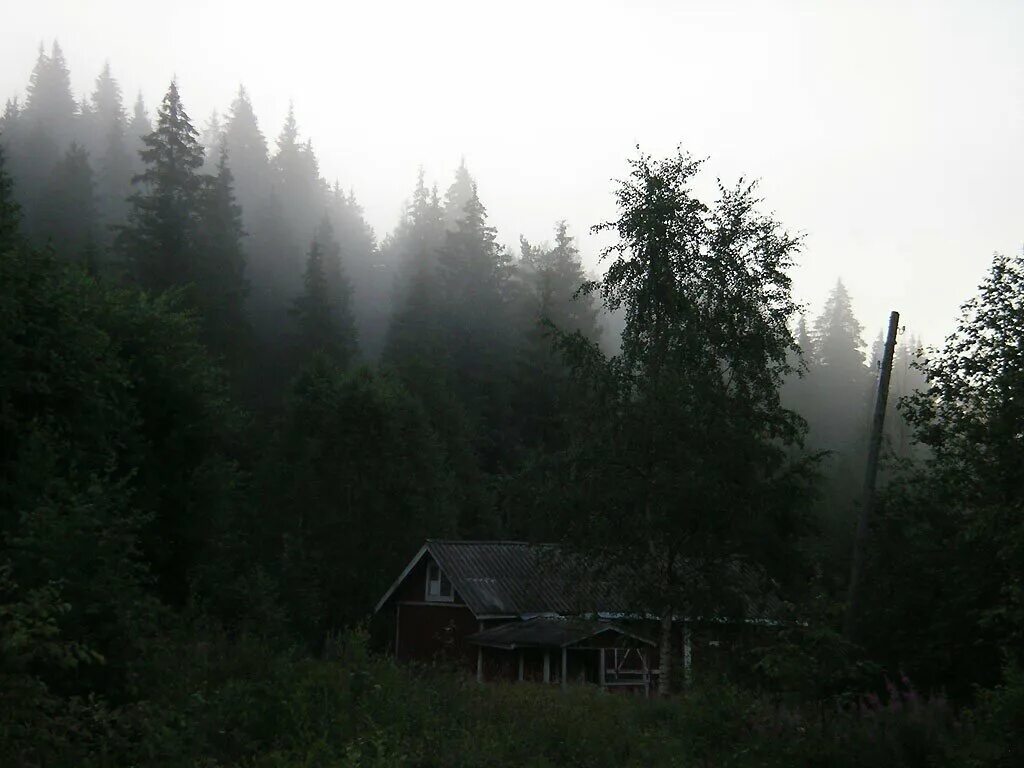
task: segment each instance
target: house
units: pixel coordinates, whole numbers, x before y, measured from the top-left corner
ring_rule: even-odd
[[[572,574],[553,546],[511,541],[427,541],[376,605],[377,615],[390,615],[393,625],[392,652],[399,661],[433,661],[444,659],[474,670],[478,680],[514,680],[550,683],[590,682],[617,689],[649,691],[658,673],[656,644],[642,632],[607,617],[627,615],[611,590]]]
[[[481,681],[500,680],[551,683],[589,682],[611,690],[647,693],[656,685],[659,669],[657,618],[628,605],[614,579],[595,579],[586,568],[576,566],[556,546],[513,541],[473,541],[427,540],[380,600],[374,610],[378,621],[389,622],[390,650],[399,661],[446,661],[467,669]],[[774,624],[780,605],[770,594],[755,605],[744,596],[743,619],[738,621],[716,615],[701,617],[678,616],[673,645],[685,678],[689,678],[695,652],[701,656],[702,668],[735,669],[742,639],[752,627],[757,633]],[[736,563],[726,566],[744,585],[744,595],[758,593],[758,575],[749,567]]]

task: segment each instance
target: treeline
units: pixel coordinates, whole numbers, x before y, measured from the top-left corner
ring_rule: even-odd
[[[181,656],[252,643],[281,660],[331,653],[338,633],[365,619],[375,601],[427,535],[560,541],[600,567],[631,573],[632,600],[662,618],[665,639],[679,613],[745,615],[768,594],[788,604],[780,630],[751,659],[761,691],[835,709],[903,674],[925,695],[950,694],[958,706],[1014,677],[1024,627],[1021,408],[1024,271],[1021,259],[1000,257],[948,344],[923,356],[905,339],[897,355],[881,508],[873,528],[864,609],[852,638],[838,633],[876,372],[842,283],[810,322],[792,297],[789,273],[803,242],[762,212],[755,185],[721,186],[716,200],[699,199],[690,185],[702,165],[682,152],[663,161],[640,155],[616,190],[619,217],[601,228],[611,236],[603,279],[589,279],[566,225],[556,224],[551,243],[502,247],[464,163],[444,195],[420,174],[397,228],[378,243],[352,193],[326,183],[291,111],[272,151],[243,89],[224,115],[197,129],[172,82],[152,119],[139,98],[130,118],[108,67],[87,99],[75,98],[58,46],[38,57],[24,104],[8,101],[0,130],[0,736],[15,764],[104,764],[144,759],[126,743],[150,744],[157,764],[175,764],[175,740],[217,720],[203,697],[253,695],[222,658],[201,682],[181,665]],[[661,680],[666,694],[679,689],[668,647]],[[623,326],[613,345],[603,337],[601,323]],[[253,752],[222,749],[223,760],[244,762]]]

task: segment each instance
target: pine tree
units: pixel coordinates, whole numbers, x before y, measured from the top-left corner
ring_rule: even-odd
[[[35,67],[30,77],[25,108],[25,117],[34,130],[44,131],[59,152],[63,152],[74,136],[76,115],[79,109],[72,94],[70,83],[70,74],[60,46],[55,40],[48,57],[41,46]]]
[[[298,325],[299,335],[297,346],[303,359],[307,359],[315,353],[321,353],[333,358],[343,355],[334,308],[331,299],[323,246],[314,238],[309,249],[303,279],[304,291],[294,302],[292,312]]]
[[[497,418],[496,410],[504,409],[503,396],[495,392],[507,382],[502,367],[509,365],[511,340],[507,320],[506,289],[510,273],[510,259],[506,251],[497,244],[496,230],[487,223],[486,212],[474,189],[454,232],[449,230],[439,258],[441,281],[444,331],[454,376],[472,412],[488,409],[492,418]]]
[[[853,313],[851,297],[842,281],[838,280],[827,300],[821,314],[816,320],[814,328],[820,362],[823,367],[836,371],[837,375],[850,376],[858,381],[863,377],[864,359],[862,351],[864,344],[862,336],[863,327]]]
[[[74,134],[78,106],[71,92],[69,74],[59,45],[54,41],[51,54],[47,56],[41,44],[27,90],[26,102],[18,117],[20,129],[17,133],[17,145],[11,149],[9,170],[15,183],[15,192],[21,205],[30,231],[35,231],[35,206],[52,169],[63,155]]]
[[[54,168],[37,205],[35,240],[41,243],[48,243],[60,257],[66,260],[84,263],[95,258],[98,219],[94,177],[86,150],[73,142],[64,157]]]
[[[522,438],[527,446],[554,449],[562,442],[563,405],[560,401],[565,397],[568,369],[556,348],[557,333],[570,334],[578,333],[591,342],[598,341],[600,334],[597,319],[597,309],[592,296],[579,293],[586,280],[578,249],[563,220],[555,226],[555,247],[532,246],[525,238],[521,238],[521,256],[517,272],[518,300],[520,314],[515,323],[523,335],[516,376],[516,410]]]
[[[206,337],[212,348],[235,363],[240,359],[247,342],[247,321],[244,304],[247,291],[245,272],[245,259],[242,243],[244,235],[241,210],[235,200],[232,170],[229,166],[227,149],[221,147],[214,175],[204,177],[200,200],[197,240],[198,263],[196,273],[196,287],[198,302],[204,318]]]
[[[392,301],[392,313],[382,356],[386,364],[398,371],[413,393],[429,401],[427,391],[445,375],[438,370],[443,367],[444,355],[441,345],[442,332],[440,315],[442,302],[438,261],[439,251],[444,239],[443,212],[435,190],[433,196],[427,188],[421,167],[412,198],[396,231],[381,247],[389,260],[397,264],[397,278]]]
[[[350,303],[362,354],[366,358],[372,360],[379,357],[389,319],[388,308],[396,275],[395,265],[377,246],[373,230],[364,219],[362,208],[351,191],[346,195],[336,181],[330,196],[327,213],[344,257],[345,269],[350,279],[352,289]]]
[[[147,149],[143,139],[152,132],[152,124],[146,110],[141,92],[139,92],[133,106],[132,116],[127,128],[127,145],[134,173],[141,173],[144,167],[140,154]]]
[[[172,82],[159,110],[156,129],[142,139],[146,148],[139,154],[147,167],[132,180],[139,188],[131,197],[127,226],[118,228],[117,247],[139,283],[149,290],[162,291],[174,286],[191,283],[197,278],[196,249],[197,214],[202,182],[197,172],[203,162],[202,149],[198,142],[198,135],[181,103],[176,83]]]
[[[823,448],[847,453],[859,448],[866,435],[866,428],[869,418],[872,373],[864,361],[863,327],[853,313],[851,297],[841,280],[836,283],[814,325],[814,337],[817,355],[817,389],[819,398],[816,416],[810,417],[812,438]]]
[[[97,160],[97,184],[100,219],[105,226],[100,237],[105,240],[105,233],[108,226],[122,223],[127,209],[125,200],[130,191],[132,173],[132,161],[127,139],[128,128],[120,86],[111,74],[110,65],[106,63],[96,82],[92,98],[92,144],[90,155]]]
[[[21,218],[20,207],[14,198],[12,181],[6,170],[6,155],[4,147],[0,142],[0,255],[16,244]]]
[[[204,152],[204,162],[203,169],[204,173],[214,173],[219,165],[219,157],[224,144],[224,129],[218,111],[214,109],[203,128],[201,135],[200,142]]]
[[[817,363],[818,359],[817,347],[815,341],[808,328],[806,317],[802,312],[798,321],[796,333],[796,340],[801,352],[802,362],[809,369]]]
[[[275,500],[269,522],[285,545],[282,553],[285,599],[296,625],[313,646],[319,648],[327,635],[363,617],[409,555],[428,536],[455,535],[456,527],[450,497],[452,486],[443,450],[420,405],[393,376],[359,369],[348,373],[325,356],[317,356],[298,374],[291,387],[272,469],[274,481],[270,494]]]
[[[225,144],[231,154],[233,171],[235,177],[237,197],[242,207],[246,229],[254,233],[258,233],[258,219],[256,215],[265,204],[270,190],[269,162],[267,142],[259,127],[253,107],[245,87],[240,87],[237,95],[231,105],[229,114],[224,126]]]
[[[312,235],[319,222],[319,214],[323,211],[326,201],[326,185],[320,177],[317,160],[310,141],[300,142],[294,107],[290,104],[285,123],[277,140],[277,150],[273,162],[276,186],[287,217],[294,231],[304,239]]]
[[[467,205],[476,194],[476,183],[467,168],[463,156],[457,169],[455,177],[446,194],[445,199],[444,215],[445,225],[448,230],[453,230],[457,229],[459,221],[464,218],[467,212]]]
[[[254,319],[254,329],[262,342],[278,345],[284,342],[287,335],[289,312],[294,298],[302,291],[302,256],[294,230],[286,215],[280,193],[273,187],[257,211],[256,228],[249,239],[247,272],[251,289],[251,313]]]
[[[325,214],[317,230],[315,241],[321,245],[328,300],[331,307],[337,337],[335,356],[342,365],[346,364],[354,358],[357,350],[357,335],[352,312],[352,288],[343,259],[342,249],[336,238],[330,218]]]
[[[395,285],[392,314],[381,359],[422,404],[443,446],[444,454],[455,478],[453,499],[463,535],[493,535],[497,533],[497,521],[492,512],[494,504],[481,469],[470,418],[457,390],[446,324],[445,299],[440,260],[447,237],[444,224],[444,212],[436,186],[428,190],[421,168],[412,198],[396,231],[381,245],[386,258],[396,264],[398,278]]]

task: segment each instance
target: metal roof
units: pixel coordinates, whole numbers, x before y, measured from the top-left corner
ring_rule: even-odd
[[[428,540],[426,549],[447,575],[466,604],[478,616],[523,616],[533,614],[573,614],[604,611],[625,611],[626,607],[608,584],[601,584],[582,578],[579,569],[573,568],[556,546],[512,541],[485,542],[467,541]]]
[[[530,618],[536,616],[590,615],[605,618],[649,618],[627,602],[621,579],[603,581],[593,578],[593,570],[576,563],[554,544],[535,544],[519,541],[465,541],[428,539],[377,605],[376,610],[380,609],[421,560],[428,555],[436,562],[451,581],[457,593],[477,618]],[[781,615],[781,606],[773,594],[761,598],[756,605],[750,600],[746,607],[746,616],[774,619]],[[755,576],[744,564],[734,563],[739,575],[750,578],[753,588]]]
[[[624,639],[633,647],[638,643],[653,646],[653,642],[607,622],[570,618],[548,617],[537,617],[525,621],[508,623],[470,635],[467,639],[470,643],[488,647],[511,649],[527,647],[569,647],[602,634],[612,633]]]

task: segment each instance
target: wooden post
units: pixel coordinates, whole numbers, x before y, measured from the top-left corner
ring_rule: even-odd
[[[396,661],[398,660],[399,646],[399,641],[400,633],[399,635],[400,619],[400,603],[396,602],[395,607],[395,631],[394,654]]]
[[[483,647],[478,645],[478,647],[476,678],[478,683],[482,683],[484,679],[483,660]],[[483,630],[483,621],[479,623],[481,633]]]
[[[544,652],[543,677],[543,683],[550,683],[550,651],[546,648]]]
[[[671,640],[673,621],[673,607],[666,607],[661,620],[659,658],[659,668],[658,691],[659,695],[665,697],[671,693]]]
[[[601,648],[599,651],[599,683],[602,688],[604,688],[606,684],[606,656],[605,649]]]
[[[690,629],[685,620],[682,625],[683,655],[683,676],[685,685],[689,686],[691,682],[692,648],[690,633]]]
[[[564,690],[567,685],[567,675],[568,671],[567,664],[567,648],[563,647],[561,651],[561,686]]]
[[[524,652],[520,648],[518,658],[518,678],[519,682],[524,681]]]
[[[844,626],[844,635],[847,640],[853,640],[862,597],[862,585],[870,518],[873,511],[877,470],[881,446],[899,317],[899,312],[893,311],[890,315],[888,331],[878,383],[865,474],[863,498],[856,530]]]

